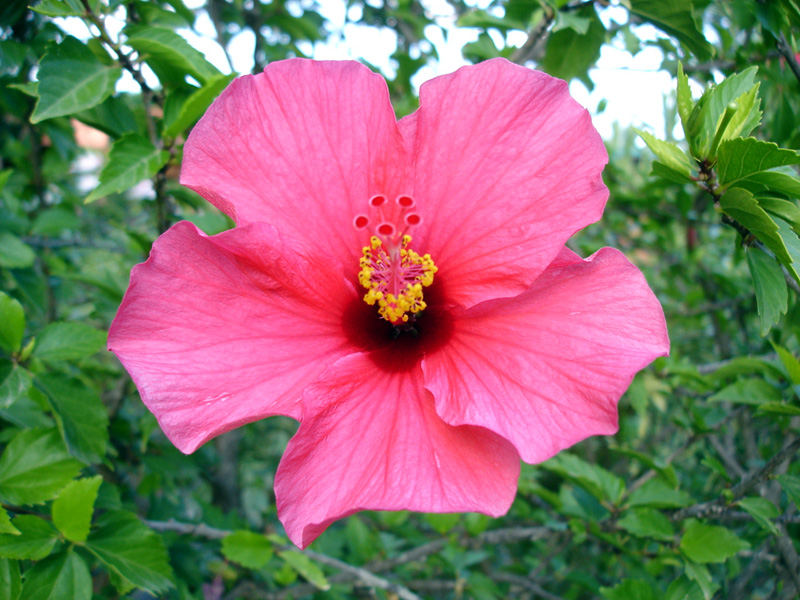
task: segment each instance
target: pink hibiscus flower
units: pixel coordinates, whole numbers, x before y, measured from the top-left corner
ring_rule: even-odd
[[[335,520],[364,509],[505,514],[515,495],[520,459],[534,464],[587,437],[617,431],[617,402],[636,372],[669,349],[663,311],[640,272],[617,251],[606,247],[584,261],[564,246],[571,234],[600,218],[608,195],[600,175],[608,157],[586,111],[569,97],[565,82],[499,59],[464,68],[422,85],[418,112],[396,121],[384,80],[358,63],[291,60],[273,63],[261,74],[237,78],[211,106],[186,141],[181,180],[235,220],[236,228],[210,237],[186,221],[177,224],[155,241],[148,261],[133,268],[130,285],[109,333],[109,345],[127,369],[167,437],[186,454],[215,436],[256,419],[282,414],[301,421],[274,477],[278,513],[292,541],[304,548]]]

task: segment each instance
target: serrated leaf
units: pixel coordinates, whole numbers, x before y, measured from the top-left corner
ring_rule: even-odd
[[[619,477],[599,466],[588,462],[572,454],[564,452],[555,456],[540,466],[560,474],[567,479],[575,481],[584,488],[597,499],[615,505],[619,502],[624,492],[625,486],[624,481]]]
[[[164,85],[184,82],[187,75],[194,77],[200,84],[205,84],[210,78],[221,75],[220,71],[205,59],[202,53],[193,48],[184,38],[168,28],[149,25],[133,25],[125,28],[124,32],[127,37],[126,44],[137,50],[159,78]]]
[[[671,169],[680,177],[682,182],[691,181],[692,165],[691,159],[680,148],[677,144],[663,141],[644,131],[634,128],[634,130],[645,142],[650,149],[657,157],[664,167]]]
[[[738,504],[746,511],[765,529],[771,534],[776,535],[779,533],[777,528],[772,519],[778,517],[780,512],[771,501],[762,497],[747,497],[739,500]]]
[[[631,12],[654,25],[666,33],[673,36],[686,45],[699,60],[708,60],[712,55],[713,51],[712,47],[704,37],[692,13],[693,6],[691,0],[672,0],[668,3],[661,0],[630,0]]]
[[[109,437],[108,430],[108,413],[98,394],[78,381],[67,379],[61,375],[47,374],[37,378],[38,385],[45,391],[56,418],[57,424],[71,454],[86,464],[100,463],[104,457]]]
[[[791,265],[792,259],[784,242],[778,231],[778,224],[764,209],[759,206],[758,202],[751,192],[739,187],[734,187],[725,192],[720,199],[719,203],[724,212],[745,227],[771,250],[782,263]]]
[[[646,482],[640,487],[632,492],[628,498],[627,504],[629,507],[646,506],[657,508],[679,508],[691,504],[692,500],[691,496],[687,493],[681,490],[677,490],[673,488],[660,478],[655,478]]]
[[[605,28],[597,16],[594,5],[586,5],[574,12],[574,16],[585,19],[589,22],[587,32],[582,34],[570,28],[562,29],[551,34],[547,41],[545,53],[540,66],[544,70],[551,75],[567,80],[574,78],[580,78],[585,81],[590,67],[594,65],[599,57],[601,48],[605,40]]]
[[[78,543],[84,543],[88,536],[95,502],[102,479],[99,475],[94,477],[74,480],[67,484],[60,492],[52,504],[51,511],[53,523],[67,540]]]
[[[19,269],[30,267],[33,263],[35,259],[35,254],[31,247],[26,244],[16,236],[8,232],[0,232],[0,267]]]
[[[621,528],[638,537],[649,538],[665,541],[671,541],[674,535],[674,530],[671,522],[665,515],[657,510],[650,508],[638,508],[627,511],[617,523]]]
[[[27,600],[58,600],[62,599],[77,600],[92,600],[92,579],[88,567],[83,559],[71,549],[41,561],[25,572],[25,579],[21,596]]]
[[[210,78],[204,86],[191,94],[182,104],[174,119],[165,123],[164,136],[173,137],[181,133],[191,126],[206,110],[211,103],[231,81],[235,75],[221,75]]]
[[[800,507],[800,477],[793,475],[785,474],[777,475],[777,479],[787,496],[799,509]]]
[[[748,247],[745,252],[747,257],[748,266],[753,280],[757,302],[757,309],[760,321],[760,335],[766,335],[769,331],[780,319],[782,315],[786,313],[788,306],[788,289],[779,264],[758,247]]]
[[[756,84],[749,90],[740,96],[730,105],[734,110],[732,115],[720,137],[721,140],[731,140],[740,136],[749,135],[752,131],[761,121],[762,113],[760,109],[760,99],[758,95],[760,84]]]
[[[150,142],[137,134],[129,134],[114,142],[110,151],[108,161],[102,170],[99,179],[100,183],[86,198],[87,204],[110,194],[122,192],[131,188],[141,181],[152,177],[167,163],[169,156],[168,152],[158,149]]]
[[[722,142],[718,149],[716,169],[720,185],[727,186],[753,174],[782,166],[800,164],[800,153],[788,149],[780,148],[776,144],[759,140],[751,137],[732,139]]]
[[[40,503],[50,499],[80,471],[82,465],[68,454],[57,431],[53,429],[31,429],[21,431],[9,442],[0,458],[0,500],[7,503],[19,505]]]
[[[93,554],[111,571],[134,586],[158,595],[173,586],[171,579],[172,573],[165,547],[161,538],[144,524],[134,515],[125,511],[110,511],[97,518],[94,528],[86,542],[86,548]]]
[[[794,198],[800,197],[800,180],[792,174],[781,169],[777,169],[773,171],[767,171],[756,173],[742,180],[739,184],[757,188],[756,191],[778,192]]]
[[[25,327],[25,317],[23,309],[20,303],[15,299],[0,291],[0,347],[10,353],[16,352],[20,349]]]
[[[103,64],[84,44],[68,35],[61,43],[51,48],[41,61],[38,73],[38,99],[30,119],[33,124],[43,120],[75,113],[92,107],[102,102],[114,91],[115,84],[121,75],[121,69]]]
[[[45,519],[32,515],[18,515],[13,522],[14,526],[19,530],[20,534],[0,534],[0,558],[40,560],[49,554],[58,539],[57,531]]]
[[[7,512],[4,508],[0,507],[0,533],[6,534],[19,535],[22,533],[13,525]]]
[[[272,543],[263,535],[244,530],[238,530],[222,539],[222,553],[228,559],[250,569],[259,569],[266,565],[273,555]]]
[[[729,529],[719,526],[706,525],[698,521],[689,521],[686,527],[680,543],[680,549],[693,562],[702,564],[723,562],[737,553],[750,547],[749,543],[741,539]]]
[[[76,360],[90,356],[105,347],[107,333],[82,323],[76,322],[55,322],[47,325],[37,337],[36,344],[33,351],[33,356],[43,360]]]
[[[22,585],[18,560],[0,558],[0,600],[19,600]]]
[[[330,585],[320,568],[309,559],[306,555],[294,550],[278,552],[279,556],[294,570],[309,582],[317,588],[324,591],[330,589]]]
[[[792,201],[766,196],[758,196],[757,198],[759,205],[770,214],[788,222],[796,233],[800,231],[800,208]]]

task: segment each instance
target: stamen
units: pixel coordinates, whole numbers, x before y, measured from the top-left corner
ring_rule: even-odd
[[[359,215],[355,217],[353,222],[355,229],[365,229],[369,223],[368,217],[364,215]]]

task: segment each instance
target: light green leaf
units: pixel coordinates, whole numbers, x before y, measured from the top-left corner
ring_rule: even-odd
[[[747,247],[746,252],[748,265],[753,279],[757,302],[757,308],[760,319],[760,335],[766,335],[769,331],[780,319],[782,315],[786,313],[788,306],[788,288],[779,264],[758,247]]]
[[[98,330],[86,324],[77,322],[54,322],[46,326],[37,338],[33,353],[34,356],[43,360],[75,360],[87,357],[99,351],[106,345],[106,332]]]
[[[67,540],[78,543],[84,543],[88,536],[96,498],[102,479],[101,475],[95,477],[73,480],[64,487],[53,502],[51,509],[53,523]]]
[[[7,512],[4,508],[0,507],[0,533],[18,535],[20,535],[20,531],[13,525]]]
[[[88,567],[83,559],[71,549],[50,557],[36,564],[25,572],[25,580],[22,590],[22,597],[28,600],[92,600],[92,579]]]
[[[211,103],[231,81],[235,75],[221,75],[210,78],[204,86],[191,94],[181,105],[174,118],[168,121],[165,113],[165,123],[164,136],[173,137],[183,132],[193,124],[206,110]]]
[[[23,309],[20,303],[15,299],[0,291],[0,347],[10,353],[16,352],[20,349],[25,327],[25,317]]]
[[[771,171],[758,172],[742,180],[740,183],[745,184],[749,187],[757,187],[757,191],[778,192],[794,198],[800,197],[800,180],[787,170],[779,169]]]
[[[474,27],[486,29],[491,28],[496,28],[505,31],[512,29],[524,29],[524,24],[519,23],[511,19],[494,15],[484,10],[474,9],[466,12],[458,18],[457,23],[458,27]]]
[[[19,530],[20,534],[0,534],[0,557],[12,559],[23,559],[40,560],[49,554],[58,539],[58,535],[54,528],[45,520],[33,515],[18,515],[13,522],[14,526]]]
[[[53,422],[45,413],[43,408],[33,401],[30,394],[33,380],[31,373],[17,364],[12,366],[8,372],[0,367],[0,417],[20,427],[28,428],[39,427],[53,427]]]
[[[705,600],[705,596],[697,584],[691,580],[685,575],[681,575],[678,579],[674,580],[667,589],[666,594],[663,600]]]
[[[34,251],[26,244],[16,236],[8,232],[0,232],[0,267],[13,268],[25,268],[29,267],[33,264],[35,257]]]
[[[741,539],[728,529],[720,526],[713,526],[704,524],[698,521],[693,520],[688,522],[680,543],[680,548],[689,559],[696,563],[721,563],[741,551],[750,547],[749,543]]]
[[[757,196],[758,204],[765,210],[775,216],[786,221],[791,225],[795,232],[800,232],[800,208],[792,201],[766,196]]]
[[[428,513],[424,515],[425,521],[437,532],[443,535],[450,531],[461,519],[461,513]]]
[[[619,477],[599,466],[588,462],[572,454],[562,452],[544,463],[541,466],[549,470],[557,472],[567,479],[575,481],[584,488],[597,499],[615,505],[619,502],[624,492],[625,486],[624,481]]]
[[[43,0],[30,8],[35,11],[41,14],[52,17],[82,16],[86,11],[79,0]]]
[[[727,186],[755,173],[765,171],[782,166],[800,164],[800,153],[788,149],[780,148],[776,144],[759,140],[750,137],[732,139],[722,142],[718,149],[716,169],[720,185]]]
[[[708,398],[708,402],[716,402],[725,401],[737,404],[759,405],[771,401],[779,401],[781,397],[781,391],[764,379],[758,378],[747,378],[745,379],[740,379],[725,387],[715,394]]]
[[[247,530],[238,530],[222,539],[222,553],[228,559],[250,569],[260,569],[270,560],[273,554],[272,544],[265,536]]]
[[[715,593],[720,587],[713,579],[707,567],[703,564],[699,564],[691,562],[684,563],[685,573],[687,577],[696,583],[702,592],[704,600],[712,600]]]
[[[75,113],[92,107],[100,103],[113,92],[115,85],[121,74],[121,69],[103,64],[84,44],[68,35],[61,43],[51,48],[41,61],[38,73],[38,99],[30,119],[33,124],[43,120]]]
[[[100,516],[96,521],[95,526],[86,543],[86,548],[100,560],[114,574],[132,585],[158,595],[173,586],[171,579],[172,573],[165,547],[160,537],[145,525],[133,514],[123,511],[109,511]]]
[[[571,28],[566,28],[552,33],[547,40],[546,50],[540,67],[551,75],[567,80],[574,78],[580,78],[586,82],[588,69],[595,64],[599,56],[601,47],[605,41],[605,28],[597,16],[594,6],[587,5],[573,12],[575,17],[586,19],[589,23],[587,32],[582,34]]]
[[[104,457],[109,437],[108,430],[108,413],[98,394],[77,380],[71,380],[56,374],[46,374],[37,378],[36,382],[44,390],[53,409],[57,424],[71,454],[86,464],[100,463]]]
[[[692,13],[693,6],[691,0],[672,0],[668,2],[661,0],[631,0],[630,4],[632,13],[651,23],[666,33],[673,36],[688,47],[699,60],[708,60],[714,51],[701,32],[699,26]]]
[[[626,579],[621,582],[612,588],[602,587],[599,589],[600,593],[605,600],[657,600],[659,597],[650,584],[643,580],[631,579]]]
[[[167,163],[169,156],[167,151],[158,149],[150,142],[137,134],[128,134],[113,143],[108,160],[99,177],[100,184],[86,197],[87,204],[110,194],[125,191],[133,187],[139,182],[152,177]]]
[[[796,416],[800,415],[800,407],[783,402],[770,402],[759,405],[757,412],[761,414],[773,414],[791,416]]]
[[[9,443],[0,457],[0,500],[7,503],[20,505],[40,503],[50,499],[80,471],[82,465],[68,454],[57,431],[53,429],[30,429],[21,431]]]
[[[618,525],[623,529],[636,536],[646,538],[651,538],[664,541],[672,541],[674,534],[674,530],[671,522],[664,514],[657,510],[650,508],[640,508],[627,511],[622,518],[618,521]]]
[[[692,180],[692,162],[689,156],[676,144],[660,140],[648,133],[638,129],[634,129],[660,161],[663,167],[667,168],[675,172],[681,180],[687,182]]]
[[[774,504],[767,499],[762,497],[747,497],[739,500],[738,504],[746,511],[765,529],[772,534],[776,536],[779,532],[772,520],[780,515],[780,512]]]
[[[777,353],[781,361],[789,376],[791,382],[796,385],[800,385],[800,361],[790,352],[785,348],[776,343],[771,341],[773,347]]]
[[[787,270],[793,275],[798,282],[800,282],[800,239],[790,224],[779,218],[774,219],[778,229],[778,233],[790,257],[790,261],[786,262],[782,261]]]
[[[18,560],[0,558],[0,600],[19,600],[22,585]]]
[[[744,226],[773,252],[781,263],[791,265],[792,259],[782,238],[778,231],[778,225],[775,221],[764,209],[759,206],[757,200],[750,191],[735,186],[726,191],[720,199],[720,206],[724,212]]]
[[[630,494],[627,503],[629,507],[646,506],[657,508],[679,508],[689,505],[692,501],[691,496],[687,493],[681,490],[674,489],[662,479],[659,477],[648,481]]]
[[[61,206],[54,206],[46,209],[39,213],[33,223],[31,229],[31,234],[48,236],[58,234],[66,230],[73,230],[80,227],[81,222],[73,211]]]
[[[777,479],[789,499],[800,509],[800,477],[798,476],[786,474],[777,475]]]
[[[330,589],[330,585],[320,568],[309,559],[306,555],[294,550],[288,550],[277,554],[294,570],[317,588],[324,591]]]
[[[202,54],[191,46],[184,38],[168,28],[149,25],[133,25],[125,28],[124,32],[127,37],[126,44],[137,50],[159,78],[163,84],[183,84],[187,75],[194,77],[201,84],[205,84],[210,78],[221,75],[219,70],[208,62]]]

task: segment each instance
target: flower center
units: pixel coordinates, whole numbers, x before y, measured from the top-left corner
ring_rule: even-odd
[[[368,201],[372,216],[358,215],[354,220],[354,226],[358,229],[369,229],[372,223],[377,223],[372,229],[369,245],[364,247],[362,256],[359,262],[360,270],[358,276],[359,282],[367,291],[362,300],[371,306],[377,305],[379,315],[394,326],[410,323],[427,306],[423,298],[423,288],[431,285],[437,268],[429,254],[420,255],[409,247],[412,239],[408,231],[421,222],[421,217],[413,211],[415,203],[411,196],[399,196],[392,206],[383,195],[375,195]],[[403,224],[399,228],[395,223]]]

